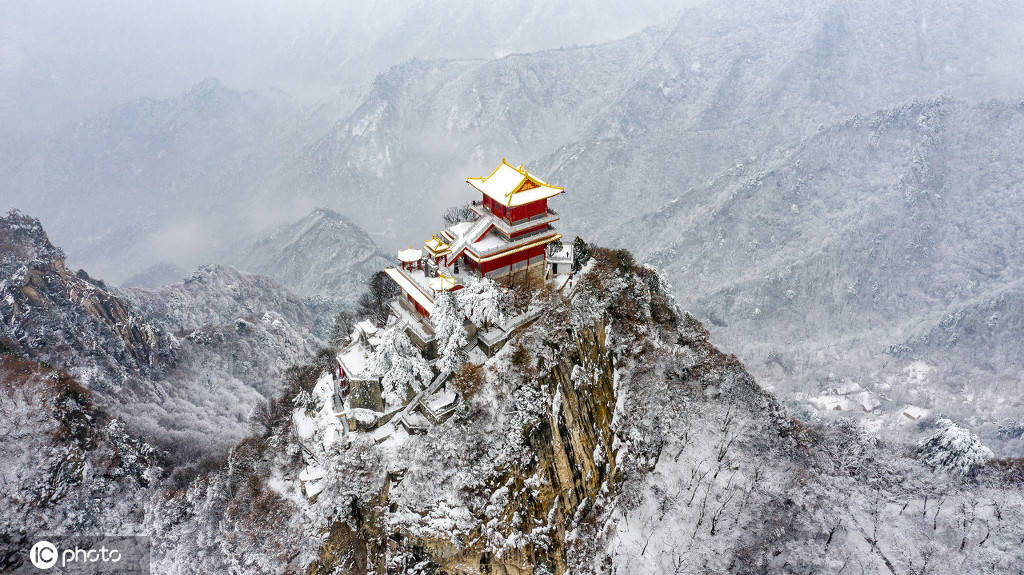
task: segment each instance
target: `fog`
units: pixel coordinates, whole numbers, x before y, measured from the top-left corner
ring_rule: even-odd
[[[324,206],[358,225],[307,248],[320,254],[371,252],[360,240],[370,237],[385,251],[421,242],[438,229],[443,208],[472,199],[464,177],[486,175],[503,157],[568,190],[552,202],[565,236],[628,249],[667,273],[682,301],[764,383],[785,396],[831,402],[834,389],[858,389],[888,403],[868,416],[881,429],[906,424],[899,411],[910,403],[962,419],[977,418],[987,442],[999,442],[1002,422],[1020,419],[1021,287],[1024,166],[1024,3],[1001,0],[786,0],[681,1],[677,3],[408,1],[349,3],[312,0],[288,5],[230,0],[216,3],[8,3],[0,27],[0,209],[18,208],[40,219],[71,265],[116,285],[154,268],[190,271],[202,263],[238,263],[239,245]],[[1020,434],[1006,450],[1024,454]]]
[[[23,2],[5,0],[0,3],[0,121],[6,136],[38,134],[101,112],[117,104],[144,97],[172,98],[204,78],[215,77],[236,90],[278,88],[307,104],[366,81],[390,65],[410,57],[488,58],[520,50],[509,42],[522,41],[522,50],[530,51],[573,44],[599,42],[621,37],[662,20],[682,6],[696,1],[671,3],[641,2],[628,9],[611,2],[587,3],[515,3],[502,6],[488,2],[393,0],[370,2],[303,0],[288,2],[227,0],[219,1],[143,2],[119,0],[96,2],[57,1]],[[443,35],[430,35],[434,28],[449,26]],[[488,39],[479,31],[496,32]]]

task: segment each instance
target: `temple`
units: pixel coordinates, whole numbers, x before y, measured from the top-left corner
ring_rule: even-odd
[[[458,405],[459,397],[446,383],[453,373],[436,368],[439,356],[436,328],[461,320],[466,339],[462,347],[470,364],[482,365],[508,342],[510,337],[541,317],[541,308],[527,306],[513,314],[497,311],[493,320],[475,316],[466,308],[446,308],[466,315],[459,317],[434,311],[440,294],[468,289],[456,294],[455,301],[489,302],[493,311],[505,306],[500,300],[507,292],[479,279],[487,277],[503,287],[548,288],[567,294],[572,293],[573,246],[563,246],[554,224],[560,216],[548,206],[548,200],[565,192],[529,173],[522,165],[516,167],[503,160],[488,177],[466,179],[475,196],[458,212],[462,219],[431,235],[423,244],[398,250],[395,265],[384,270],[400,289],[398,296],[388,302],[387,318],[364,319],[355,325],[345,347],[338,351],[330,379],[325,376],[314,391],[330,398],[331,411],[324,418],[344,433],[360,431],[370,433],[374,441],[382,441],[396,433],[419,433],[447,419]],[[410,366],[420,360],[428,367],[429,377],[419,373],[415,382],[388,383],[387,394],[378,352],[383,344],[385,353],[399,353],[393,330],[400,330],[412,345],[403,352]],[[302,479],[307,495],[313,497],[320,487],[324,472],[312,458]],[[335,435],[324,433],[325,448]]]
[[[549,253],[549,245],[562,238],[552,225],[559,220],[558,213],[548,207],[548,200],[564,192],[564,188],[553,186],[530,173],[521,165],[517,167],[503,160],[490,175],[480,178],[469,177],[466,181],[480,196],[469,204],[470,217],[454,224],[424,242],[422,249],[410,248],[398,251],[398,266],[384,270],[401,288],[400,306],[423,317],[430,317],[434,301],[440,291],[461,289],[470,276],[490,278],[505,286],[541,287],[546,282],[568,273],[571,259],[560,253]]]

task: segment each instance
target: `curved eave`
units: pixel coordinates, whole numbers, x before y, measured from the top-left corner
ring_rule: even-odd
[[[511,165],[503,158],[500,164],[491,174],[484,178],[466,178],[466,182],[482,193],[506,207],[517,207],[552,197],[564,192],[564,188],[550,185],[546,182],[530,174],[527,170]],[[504,190],[490,190],[485,184],[504,166],[512,170],[520,176],[515,184]],[[522,191],[517,191],[528,180],[536,186]]]

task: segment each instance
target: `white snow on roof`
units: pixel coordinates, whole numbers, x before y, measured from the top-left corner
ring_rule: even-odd
[[[415,262],[421,259],[422,255],[422,250],[417,249],[413,248],[398,251],[398,257],[400,261],[408,263]]]
[[[385,273],[395,281],[405,293],[409,295],[421,306],[429,313],[432,313],[434,305],[432,299],[428,296],[413,282],[400,271],[394,268],[386,268]]]
[[[432,411],[437,412],[452,406],[457,401],[457,397],[454,391],[446,389],[439,391],[425,400],[427,405]]]
[[[478,241],[472,244],[473,249],[478,253],[483,253],[502,246],[503,245],[509,243],[492,229],[482,238]]]
[[[355,325],[367,336],[373,336],[378,330],[376,326],[371,321],[367,320],[362,320]]]
[[[911,420],[915,421],[920,419],[928,414],[928,410],[917,406],[912,405],[908,405],[902,410],[902,415]]]
[[[452,277],[441,275],[436,276],[438,277],[429,278],[428,284],[431,289],[438,291],[451,289],[456,286],[456,281],[454,277]]]
[[[563,192],[563,188],[552,186],[530,174],[524,169],[517,168],[509,164],[504,160],[493,173],[485,178],[466,178],[468,183],[502,205],[513,207],[552,197]],[[537,187],[519,192],[513,193],[527,178],[537,185]]]
[[[369,354],[368,350],[362,345],[353,345],[337,357],[341,363],[348,377],[358,379],[365,376]]]

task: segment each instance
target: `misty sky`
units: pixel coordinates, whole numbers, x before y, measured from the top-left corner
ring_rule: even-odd
[[[406,59],[402,49],[390,50],[401,42],[418,57],[492,58],[517,47],[473,37],[473,22],[481,19],[508,20],[509,38],[523,38],[523,52],[573,43],[588,43],[620,37],[660,21],[664,16],[698,0],[685,0],[670,7],[646,0],[633,6],[600,3],[613,8],[603,9],[596,3],[519,3],[499,9],[489,2],[393,0],[370,2],[236,0],[160,2],[120,0],[85,2],[70,0],[32,2],[0,1],[0,121],[8,137],[18,133],[32,134],[95,114],[117,104],[141,97],[171,98],[204,78],[215,77],[235,89],[275,87],[305,101],[313,101],[357,82],[364,82],[388,65]],[[514,28],[518,13],[539,12],[538,20],[552,23],[552,30],[537,30],[533,38]],[[418,29],[450,25],[451,37],[440,42],[417,38]]]

